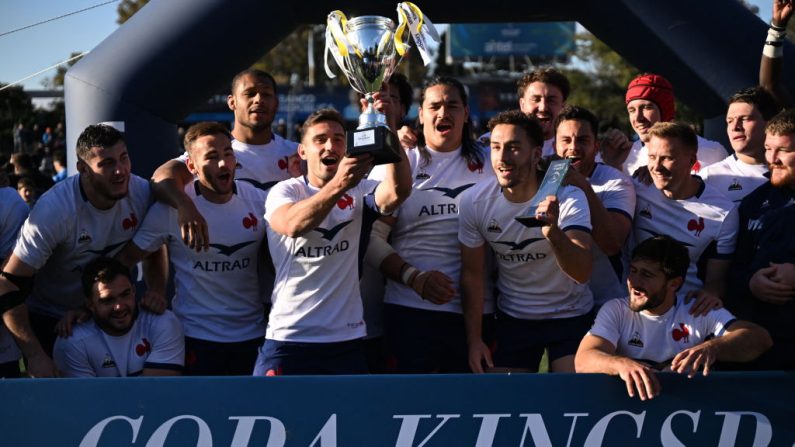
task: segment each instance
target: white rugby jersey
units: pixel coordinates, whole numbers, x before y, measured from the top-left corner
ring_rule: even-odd
[[[515,220],[516,216],[528,214],[530,201],[515,204],[505,198],[498,183],[492,179],[487,179],[462,195],[458,239],[463,245],[474,248],[488,242],[495,255],[498,271],[497,288],[499,292],[498,303],[500,310],[515,318],[534,320],[549,318],[566,318],[586,314],[593,306],[592,294],[587,284],[578,284],[566,275],[558,265],[552,246],[542,233],[541,227],[529,228]],[[591,231],[590,215],[586,197],[580,189],[572,186],[563,186],[558,193],[560,211],[558,221],[559,228],[564,231],[573,230]]]
[[[39,199],[22,228],[13,253],[22,261],[38,270],[32,291],[27,300],[27,305],[31,310],[59,318],[68,310],[83,306],[84,298],[80,280],[83,269],[90,261],[100,256],[112,257],[132,238],[139,224],[143,220],[150,203],[149,182],[134,175],[130,176],[128,195],[117,201],[109,210],[100,210],[91,205],[80,186],[80,175],[74,175],[56,184]]]
[[[247,144],[236,140],[231,141],[237,161],[235,178],[249,183],[262,190],[267,190],[279,181],[291,178],[288,169],[288,158],[297,153],[298,143],[287,140],[274,133],[272,139],[269,143],[262,145]]]
[[[739,160],[734,153],[720,162],[711,165],[701,170],[698,174],[708,184],[714,187],[735,203],[739,205],[743,198],[755,189],[768,181],[765,175],[768,171],[767,164],[748,164]]]
[[[207,222],[210,241],[209,251],[196,252],[182,242],[176,209],[161,203],[154,204],[132,241],[142,250],[151,252],[167,242],[170,259],[175,269],[175,296],[172,302],[174,312],[181,322],[188,337],[218,342],[240,342],[263,336],[265,332],[264,309],[260,296],[257,269],[258,255],[265,237],[265,222],[261,219],[266,193],[244,182],[235,181],[235,192],[230,200],[223,204],[212,203],[199,194],[198,179],[184,189]]]
[[[731,201],[713,187],[700,181],[702,188],[692,197],[681,200],[668,199],[653,185],[644,185],[636,181],[634,183],[637,196],[636,208],[633,225],[633,234],[629,237],[630,246],[625,255],[629,255],[634,247],[647,238],[659,235],[667,235],[684,244],[688,249],[691,262],[682,292],[703,288],[703,282],[697,278],[697,261],[711,243],[716,242],[716,253],[713,257],[729,259],[735,250],[739,221],[737,209]]]
[[[645,311],[635,312],[629,308],[628,297],[613,299],[604,304],[598,314],[589,334],[601,337],[616,346],[616,354],[638,360],[660,363],[670,361],[680,352],[704,342],[710,336],[722,336],[729,324],[735,320],[734,316],[725,309],[714,309],[705,316],[692,316],[689,311],[695,300],[686,305],[682,296],[678,296],[674,305],[663,315],[652,315]]]
[[[10,256],[19,231],[28,214],[30,209],[26,203],[20,197],[16,189],[9,187],[0,187],[0,264]],[[21,353],[12,337],[0,318],[0,364],[17,360],[21,357]]]
[[[412,193],[395,213],[397,220],[391,233],[393,247],[405,261],[423,271],[434,270],[440,271],[452,279],[456,293],[452,301],[442,305],[434,304],[421,298],[412,288],[391,280],[387,281],[385,302],[420,309],[462,313],[459,291],[461,259],[458,238],[458,208],[462,193],[482,180],[495,178],[487,153],[482,154],[482,164],[471,166],[461,154],[461,148],[448,152],[440,152],[427,148],[432,158],[426,167],[417,149],[406,151],[412,169],[413,185]],[[494,313],[493,298],[489,292],[484,307],[484,313]],[[378,172],[370,175],[378,177]]]
[[[366,333],[358,280],[358,255],[364,207],[375,207],[373,192],[379,182],[365,179],[344,194],[321,223],[314,229],[301,236],[293,238],[279,234],[267,227],[269,249],[275,266],[276,276],[266,337],[277,341],[324,343],[351,340],[364,337]],[[269,221],[274,211],[289,203],[296,203],[312,196],[320,190],[311,185],[304,176],[280,182],[271,189],[266,204],[265,219]]]
[[[597,162],[589,179],[593,190],[608,212],[615,212],[625,215],[632,222],[635,211],[636,199],[634,186],[630,177],[614,168]],[[601,305],[608,300],[626,294],[626,286],[623,280],[623,271],[621,263],[621,256],[608,257],[594,241],[592,245],[593,261],[593,270],[589,284],[595,303]]]
[[[184,365],[184,337],[180,323],[170,310],[161,315],[140,311],[132,327],[126,334],[119,336],[111,336],[98,327],[93,320],[74,326],[72,336],[65,338],[58,337],[54,345],[53,358],[59,371],[66,377],[123,377],[140,375],[145,368],[158,369],[181,370]]]
[[[726,158],[728,153],[722,145],[718,142],[706,139],[697,135],[698,148],[697,155],[697,161],[692,170],[692,173],[698,174],[702,168],[719,162]],[[648,165],[648,150],[640,139],[633,143],[627,158],[624,163],[624,172],[631,176],[639,167]]]

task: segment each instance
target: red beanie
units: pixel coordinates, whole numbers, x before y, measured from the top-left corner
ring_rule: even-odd
[[[636,99],[644,99],[654,102],[660,110],[662,122],[673,121],[675,112],[675,103],[672,85],[664,77],[654,74],[645,74],[638,76],[630,82],[626,95],[626,103]]]

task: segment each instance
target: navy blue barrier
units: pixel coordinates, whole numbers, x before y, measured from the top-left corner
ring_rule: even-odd
[[[271,446],[406,446],[622,446],[633,445],[694,446],[792,446],[795,441],[795,373],[715,373],[709,377],[692,379],[672,374],[661,374],[662,396],[646,402],[628,398],[624,384],[616,378],[599,375],[380,376],[241,378],[164,378],[0,380],[0,446]]]

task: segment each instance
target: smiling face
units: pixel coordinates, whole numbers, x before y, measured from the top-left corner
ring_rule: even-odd
[[[766,122],[760,112],[754,104],[743,102],[735,102],[729,105],[726,117],[727,129],[727,133],[733,150],[739,154],[751,156],[762,153],[764,147],[765,137],[765,128]]]
[[[532,176],[541,153],[541,147],[533,144],[526,131],[517,125],[507,124],[498,124],[493,128],[490,141],[491,149],[490,153],[492,166],[499,184],[502,188],[512,188],[522,185],[530,180],[535,180]]]
[[[696,160],[695,152],[687,150],[677,138],[664,138],[653,136],[648,143],[648,168],[655,186],[669,197],[674,196],[678,197],[691,177],[690,171]]]
[[[629,306],[632,311],[639,312],[646,310],[653,311],[666,303],[666,300],[672,301],[677,289],[682,283],[682,278],[667,279],[659,263],[650,260],[638,259],[631,262],[627,282],[629,293]]]
[[[649,139],[648,132],[653,125],[661,120],[661,113],[659,108],[654,102],[643,99],[637,99],[630,101],[627,105],[627,110],[629,117],[630,123],[639,137],[644,143],[648,143]]]
[[[425,141],[428,147],[435,150],[445,152],[453,151],[462,145],[464,126],[468,119],[469,109],[463,100],[460,93],[456,87],[449,85],[439,84],[427,88],[424,93],[424,99],[419,110],[419,121],[422,126]]]
[[[96,323],[103,331],[112,336],[120,336],[126,334],[131,328],[137,316],[137,310],[134,289],[128,278],[123,275],[116,275],[110,282],[97,281],[93,288],[91,297],[87,301],[87,306],[91,312]]]
[[[784,135],[779,135],[767,134],[765,142],[765,151],[766,158],[770,172],[770,181],[773,186],[779,188],[784,188],[795,189],[795,133]]]
[[[191,145],[187,164],[190,171],[198,176],[204,194],[212,201],[228,199],[234,191],[234,174],[236,166],[236,159],[231,144],[231,140],[225,135],[219,134],[199,136]]]
[[[597,144],[596,137],[591,126],[587,121],[578,119],[572,120],[567,119],[560,122],[557,128],[555,136],[555,149],[559,157],[571,160],[571,167],[584,176],[588,178],[593,170],[597,151]]]
[[[524,94],[519,100],[520,110],[527,115],[535,117],[541,125],[545,139],[551,139],[554,135],[554,123],[565,104],[562,92],[557,86],[543,82],[537,81],[529,84],[525,90]]]
[[[248,128],[256,132],[270,128],[278,108],[278,97],[274,85],[269,79],[257,77],[253,74],[247,74],[240,77],[235,84],[233,94],[229,95],[227,100],[228,106],[234,113],[235,119],[235,124]]]
[[[346,145],[345,131],[337,121],[320,121],[306,128],[302,141],[298,148],[298,153],[301,158],[307,161],[307,172],[308,180],[315,186],[321,187],[333,178],[336,173],[340,160],[344,157]]]

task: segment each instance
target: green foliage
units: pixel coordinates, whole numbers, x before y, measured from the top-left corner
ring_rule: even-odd
[[[120,25],[124,23],[131,17],[141,8],[148,3],[148,0],[122,0],[119,4],[117,8],[118,17],[116,22]]]
[[[77,63],[82,57],[82,56],[68,62],[65,66],[63,65],[57,67],[55,75],[51,78],[46,78],[41,81],[41,83],[44,87],[49,88],[61,89],[64,85],[64,80],[67,70]],[[72,52],[69,57],[69,59],[74,58],[81,54],[80,52]]]
[[[34,115],[33,106],[30,97],[23,90],[22,86],[16,86],[0,91],[0,152],[9,152],[13,150],[13,130],[19,122],[27,123],[31,122]],[[0,83],[0,87],[6,85]]]

